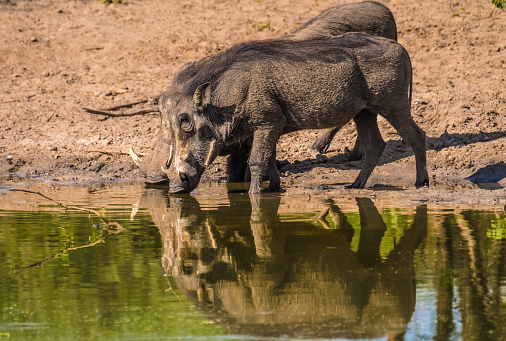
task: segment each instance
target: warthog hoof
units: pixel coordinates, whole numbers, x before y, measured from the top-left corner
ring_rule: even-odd
[[[427,187],[428,189],[429,185],[429,179],[423,179],[425,180],[417,181],[416,180],[415,186],[418,190],[418,188]]]

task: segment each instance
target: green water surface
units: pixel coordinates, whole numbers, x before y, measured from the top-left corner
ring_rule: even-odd
[[[67,204],[98,211],[107,221],[119,224],[123,229],[109,229],[104,220],[92,213],[62,207],[35,194],[3,191],[0,196],[0,305],[0,339],[33,340],[288,340],[296,339],[499,340],[506,338],[506,216],[501,210],[453,209],[435,210],[426,205],[401,208],[360,198],[343,201],[310,201],[306,198],[284,196],[279,194],[250,198],[248,194],[207,191],[179,197],[168,196],[165,190],[134,186],[126,189],[110,186],[102,189],[76,188],[74,200],[66,196]],[[48,189],[47,193],[59,200],[63,190]],[[329,214],[317,219],[325,209]]]

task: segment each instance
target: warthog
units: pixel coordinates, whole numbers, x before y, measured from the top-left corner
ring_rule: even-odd
[[[390,10],[380,3],[373,1],[337,5],[324,11],[316,17],[307,22],[294,32],[283,37],[281,39],[295,40],[316,39],[314,38],[325,39],[348,32],[363,32],[368,34],[397,40],[396,23]],[[131,149],[131,153],[135,163],[139,165],[142,172],[145,176],[147,183],[158,183],[167,181],[165,161],[170,153],[169,149],[171,142],[162,132],[157,139],[150,155],[141,161]],[[227,174],[230,182],[249,181],[249,174],[247,164],[251,147],[245,140],[239,149],[231,151],[227,160]],[[331,128],[322,131],[317,140],[311,148],[317,152],[322,153],[326,152],[338,128]],[[361,155],[359,151],[358,140],[349,159],[358,159]]]
[[[376,36],[380,36],[397,41],[397,36],[396,23],[392,13],[387,7],[375,1],[367,1],[363,2],[338,5],[326,10],[316,17],[302,25],[299,29],[284,37],[286,38],[296,40],[312,39],[317,38],[327,38],[349,32],[361,32]],[[312,149],[319,153],[325,153],[328,149],[334,136],[340,129],[335,127],[323,131],[318,137],[316,142],[312,145]],[[358,138],[349,159],[353,160],[357,160],[361,158],[362,154],[359,147],[359,142]]]
[[[281,134],[304,129],[341,127],[352,119],[356,124],[359,138],[365,149],[366,157],[361,171],[351,187],[356,188],[364,187],[385,146],[377,125],[376,114],[383,116],[412,148],[416,159],[416,187],[429,185],[426,164],[425,134],[416,124],[410,115],[412,79],[411,63],[407,51],[393,40],[356,33],[350,33],[331,38],[299,41],[279,40],[254,41],[237,45],[223,52],[187,65],[174,78],[170,90],[160,97],[160,108],[164,123],[161,130],[173,140],[169,161],[173,163],[170,174],[171,193],[190,192],[197,186],[206,167],[219,155],[225,155],[239,148],[244,143],[252,143],[248,163],[251,174],[250,193],[261,193],[263,177],[269,176],[269,190],[280,190],[279,174],[274,164],[276,143]]]

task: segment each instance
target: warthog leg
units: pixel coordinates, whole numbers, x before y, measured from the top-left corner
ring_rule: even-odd
[[[256,130],[254,134],[253,143],[249,161],[249,166],[251,174],[251,180],[249,194],[256,194],[262,192],[262,181],[265,176],[269,176],[269,191],[279,191],[280,187],[280,182],[279,173],[276,168],[271,166],[275,160],[275,153],[276,143],[281,133],[279,129],[265,129],[261,130]],[[283,127],[280,123],[278,126]]]
[[[335,135],[341,128],[330,128],[328,129],[324,129],[318,136],[317,141],[313,144],[311,148],[316,152],[321,154],[325,154],[328,150],[333,139]],[[355,161],[360,160],[363,156],[363,148],[358,138],[357,138],[354,146],[352,151],[349,156],[348,161]]]
[[[327,152],[330,145],[335,135],[339,130],[339,128],[328,128],[330,129],[325,129],[320,132],[317,139],[311,148],[319,153],[323,154]]]
[[[250,176],[248,164],[248,160],[250,155],[251,147],[251,143],[246,144],[241,146],[239,150],[230,154],[227,158],[227,173],[229,182],[246,182],[250,181]]]
[[[409,103],[404,105],[392,108],[389,112],[383,115],[387,120],[397,131],[400,136],[412,149],[415,155],[416,167],[416,180],[415,185],[417,188],[426,186],[429,187],[429,180],[426,163],[426,136],[422,129],[415,123],[411,116]]]
[[[279,172],[277,168],[276,153],[276,146],[274,146],[274,150],[270,160],[269,171],[269,190],[272,191],[278,192],[281,190],[280,181],[280,176]]]
[[[348,161],[357,161],[361,159],[364,155],[364,148],[360,142],[359,138],[357,137],[355,144],[352,151],[350,153],[348,159]]]
[[[348,186],[351,188],[363,188],[372,172],[377,164],[382,153],[385,147],[385,143],[380,133],[377,122],[377,114],[367,110],[363,110],[355,116],[354,120],[357,127],[358,137],[365,150],[365,160],[361,170],[357,178],[352,185]]]

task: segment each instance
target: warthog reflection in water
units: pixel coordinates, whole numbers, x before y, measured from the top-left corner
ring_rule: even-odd
[[[162,236],[162,264],[167,274],[172,277],[188,297],[196,301],[201,309],[229,328],[232,333],[269,336],[353,337],[372,338],[387,336],[395,338],[403,336],[414,311],[416,297],[413,258],[415,250],[425,238],[427,226],[427,206],[418,206],[412,225],[385,259],[380,258],[380,244],[387,228],[371,199],[357,198],[361,229],[357,252],[351,251],[351,242],[355,231],[337,205],[328,202],[329,210],[337,229],[323,229],[306,222],[280,221],[278,214],[280,196],[250,197],[246,194],[229,194],[230,206],[221,206],[216,210],[203,210],[197,200],[191,196],[167,197],[163,192],[152,189],[147,191],[143,199],[143,206],[147,206]]]

